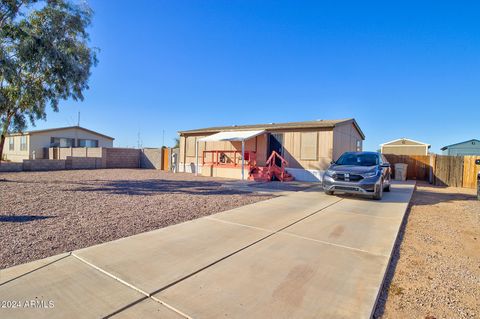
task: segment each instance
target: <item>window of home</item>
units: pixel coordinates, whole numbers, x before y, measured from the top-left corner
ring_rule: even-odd
[[[55,137],[51,137],[51,147],[58,147],[62,148],[73,147],[75,146],[75,139],[69,138],[63,138]]]
[[[27,149],[27,137],[25,136],[21,136],[20,141],[20,150],[22,151],[26,151]]]
[[[300,153],[301,160],[317,160],[317,156],[318,152],[317,150],[318,146],[318,133],[316,132],[302,132],[301,135],[301,155]]]
[[[14,137],[9,137],[9,151],[14,151]]]
[[[88,139],[79,139],[78,142],[78,146],[81,147],[98,147],[98,140]]]
[[[357,140],[356,145],[356,151],[360,152],[361,150],[362,152],[362,142],[361,140]]]

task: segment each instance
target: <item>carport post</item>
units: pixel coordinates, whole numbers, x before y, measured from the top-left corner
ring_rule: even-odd
[[[195,151],[196,163],[195,172],[195,176],[198,176],[198,140],[196,140],[195,147]]]
[[[245,140],[242,140],[242,151],[241,149],[242,153],[242,173],[241,171],[242,176],[242,180],[244,180],[244,164],[245,148]]]

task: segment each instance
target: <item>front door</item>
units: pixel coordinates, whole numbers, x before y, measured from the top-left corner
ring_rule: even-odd
[[[269,135],[269,147],[268,158],[272,153],[273,151],[277,152],[279,155],[283,156],[283,133],[273,133]],[[276,164],[277,166],[281,166],[281,161],[277,156],[276,160]]]

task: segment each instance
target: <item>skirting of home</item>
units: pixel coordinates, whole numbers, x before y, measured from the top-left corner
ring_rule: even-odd
[[[324,170],[313,170],[294,168],[286,168],[286,171],[292,175],[296,181],[313,182],[321,182],[324,174]],[[198,167],[200,175],[209,176],[223,177],[230,178],[240,178],[241,174],[241,168],[238,168],[238,173],[226,174],[223,171],[215,172],[215,174],[209,173],[202,170],[202,165],[199,163]],[[196,173],[196,165],[193,163],[189,163],[187,164],[181,163],[180,168],[180,172],[192,173]],[[248,177],[248,170],[246,173],[246,177]],[[223,170],[229,170],[228,168]]]
[[[324,170],[312,170],[308,169],[290,168],[286,168],[286,171],[292,175],[296,181],[315,182],[321,182],[323,178]]]
[[[190,173],[194,173],[198,172],[194,163],[180,163],[180,172]],[[201,172],[202,166],[200,163],[198,166],[200,172]]]

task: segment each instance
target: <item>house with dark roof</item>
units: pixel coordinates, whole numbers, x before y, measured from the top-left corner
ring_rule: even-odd
[[[461,156],[476,155],[480,155],[480,140],[476,139],[472,139],[466,141],[449,145],[441,148],[443,156],[444,155]]]
[[[48,148],[53,147],[58,147],[62,148],[69,147],[113,147],[113,142],[114,138],[85,128],[77,126],[64,127],[29,131],[18,133],[13,133],[6,136],[3,152],[4,160],[8,160],[14,162],[22,162],[23,160],[48,158]]]
[[[299,122],[222,126],[179,131],[180,141],[179,170],[186,172],[193,172],[207,176],[212,176],[245,179],[252,176],[252,169],[265,167],[273,152],[281,156],[278,165],[283,165],[288,173],[297,180],[306,181],[319,181],[332,160],[336,160],[343,153],[347,151],[361,151],[365,136],[354,118],[337,120],[322,120]]]

